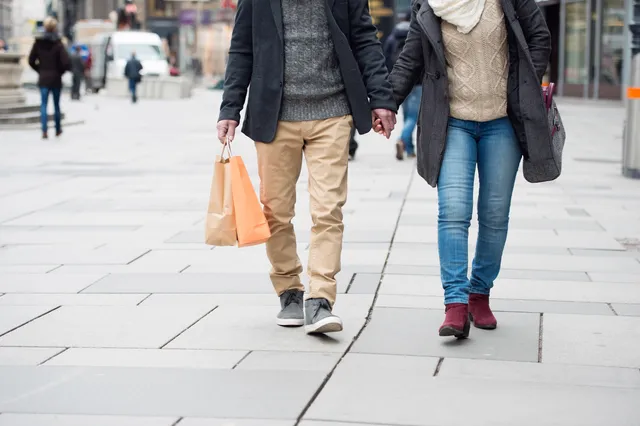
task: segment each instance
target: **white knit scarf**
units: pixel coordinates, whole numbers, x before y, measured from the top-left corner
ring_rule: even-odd
[[[460,33],[467,34],[478,24],[484,9],[485,4],[485,0],[428,0],[429,4],[434,11],[435,15],[455,26]]]

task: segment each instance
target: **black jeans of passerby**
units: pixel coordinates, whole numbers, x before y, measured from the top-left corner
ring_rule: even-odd
[[[80,90],[83,78],[83,76],[78,74],[74,74],[72,78],[71,97],[71,99],[75,100],[79,100],[80,98]]]
[[[358,144],[356,140],[355,139],[356,129],[354,125],[351,130],[349,146],[349,156],[354,157],[357,149],[358,149]]]

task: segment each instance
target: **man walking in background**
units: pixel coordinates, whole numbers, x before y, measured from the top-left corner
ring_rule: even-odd
[[[85,65],[82,56],[82,50],[80,46],[75,46],[73,55],[71,57],[72,84],[71,93],[71,100],[80,100],[80,90],[82,82],[84,77],[85,71]]]
[[[133,104],[137,102],[137,86],[141,81],[142,78],[141,71],[143,67],[140,61],[136,57],[136,52],[132,51],[131,57],[128,61],[125,66],[124,72],[124,76],[128,79],[129,85],[129,90],[131,94]]]
[[[218,126],[218,137],[222,143],[232,142],[249,85],[251,85],[243,132],[256,143],[261,189],[261,198],[272,235],[267,244],[267,254],[272,265],[271,279],[283,308],[277,317],[277,324],[284,326],[305,326],[306,333],[323,333],[343,330],[342,321],[331,312],[336,296],[336,275],[340,270],[344,224],[342,211],[347,195],[347,172],[351,127],[355,126],[361,134],[370,131],[373,117],[381,119],[387,138],[395,123],[396,106],[387,76],[384,58],[368,8],[367,0],[324,1],[306,0],[239,0],[229,54]],[[303,306],[304,287],[299,279],[303,269],[297,253],[296,238],[292,222],[296,197],[296,184],[301,170],[303,154],[307,163],[313,225],[307,270],[310,280],[310,291]]]

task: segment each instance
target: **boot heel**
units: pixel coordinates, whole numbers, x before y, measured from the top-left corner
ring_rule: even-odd
[[[462,334],[458,336],[455,337],[458,339],[466,339],[469,337],[470,331],[471,326],[469,321],[467,321],[464,326]]]

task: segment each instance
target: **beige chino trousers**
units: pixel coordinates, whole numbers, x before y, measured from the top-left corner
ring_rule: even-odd
[[[256,143],[260,181],[260,196],[272,235],[266,244],[267,254],[272,266],[270,277],[277,294],[293,289],[304,291],[300,278],[303,269],[297,253],[296,236],[291,222],[295,214],[296,186],[301,171],[303,156],[306,160],[309,176],[308,186],[312,223],[307,272],[310,280],[310,290],[307,298],[326,298],[333,306],[336,296],[336,274],[340,271],[343,234],[344,227],[342,209],[347,197],[348,149],[352,124],[351,116],[347,116],[311,121],[293,122],[279,121],[274,141],[270,143]]]

